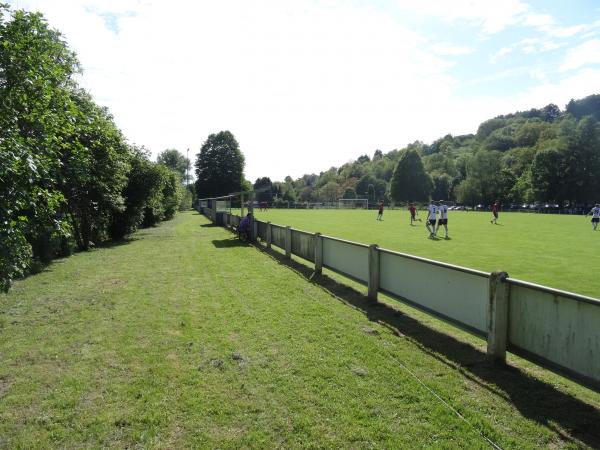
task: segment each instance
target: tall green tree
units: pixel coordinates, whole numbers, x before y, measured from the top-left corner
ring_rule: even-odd
[[[30,266],[34,250],[31,245],[42,235],[52,235],[67,236],[68,224],[57,214],[64,198],[57,186],[60,164],[59,156],[64,144],[61,136],[71,125],[72,106],[69,91],[73,84],[71,76],[80,70],[75,55],[65,44],[60,33],[50,28],[41,14],[18,11],[11,13],[6,5],[0,4],[0,290],[6,291],[14,278],[25,273]]]
[[[461,182],[457,189],[457,198],[460,202],[469,203],[473,203],[478,202],[488,204],[497,199],[503,200],[501,195],[503,191],[501,176],[501,153],[497,151],[479,150],[467,161],[466,170],[466,179]]]
[[[241,190],[244,179],[244,168],[245,162],[244,157],[239,148],[239,144],[232,133],[228,131],[222,131],[216,134],[211,134],[203,144],[197,157],[195,164],[197,181],[196,186],[197,195],[201,198],[226,195],[232,192],[237,192]]]
[[[90,95],[81,89],[75,89],[71,94],[77,113],[73,115],[73,130],[65,138],[67,144],[61,153],[60,188],[66,200],[65,208],[70,219],[77,244],[80,249],[86,250],[92,245],[108,238],[111,215],[125,207],[121,193],[127,182],[127,173],[129,169],[129,149],[124,137],[115,124],[107,109],[98,107],[93,101]]]
[[[556,149],[545,149],[537,153],[534,158],[531,168],[531,181],[535,198],[542,201],[555,201],[561,204],[567,199],[568,195],[564,185],[565,180],[564,171],[565,157],[564,152]]]
[[[401,155],[394,172],[391,183],[391,196],[393,200],[397,202],[424,201],[428,200],[433,188],[433,184],[430,176],[425,172],[421,158],[416,150],[405,150]]]
[[[253,186],[253,188],[256,193],[255,197],[257,201],[261,201],[271,202],[273,198],[273,184],[269,177],[263,177],[257,179]]]
[[[172,170],[179,174],[181,180],[188,181],[186,178],[188,171],[190,167],[190,160],[181,153],[176,149],[167,149],[157,155],[157,162],[166,166]]]

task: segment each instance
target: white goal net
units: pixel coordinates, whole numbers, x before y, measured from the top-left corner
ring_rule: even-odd
[[[368,209],[368,199],[338,199],[338,209]]]

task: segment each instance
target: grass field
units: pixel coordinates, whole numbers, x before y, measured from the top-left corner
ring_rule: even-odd
[[[280,254],[240,243],[230,233],[192,212],[178,215],[173,221],[137,233],[131,240],[54,262],[42,273],[16,283],[10,294],[0,296],[0,449],[59,448],[491,448],[490,441],[503,448],[599,448],[600,395],[518,359],[508,368],[487,365],[482,341],[383,297],[380,305],[369,304],[362,294],[325,276],[312,280],[310,267],[281,260]],[[461,240],[430,242],[417,229],[422,246],[454,245]],[[380,229],[396,230],[401,226],[388,214]]]
[[[504,270],[512,277],[594,297],[600,299],[600,277],[597,272],[600,265],[600,230],[593,232],[589,217],[519,213],[501,213],[498,226],[490,224],[491,213],[458,211],[449,213],[449,233],[452,240],[430,240],[424,224],[417,222],[416,226],[410,226],[408,212],[403,210],[385,210],[383,221],[375,221],[377,211],[355,210],[291,210],[255,211],[259,220],[324,234],[368,244],[377,244],[381,247],[485,271]],[[425,212],[421,212],[421,217],[425,220]],[[439,235],[444,236],[442,227]]]

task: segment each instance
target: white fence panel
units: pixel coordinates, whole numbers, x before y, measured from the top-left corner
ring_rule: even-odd
[[[487,325],[489,286],[489,279],[486,273],[455,267],[447,267],[443,264],[414,257],[409,257],[393,252],[385,250],[380,250],[380,289],[407,300],[412,303],[476,331],[483,335],[487,335]]]
[[[525,351],[535,356],[540,357],[571,372],[600,381],[600,301],[569,293],[542,287],[519,281],[509,279],[510,287],[509,328],[509,345]]]
[[[272,225],[272,245],[274,245],[282,249],[285,249],[285,232],[286,228],[280,226],[274,225]]]
[[[323,265],[328,268],[362,282],[367,283],[369,278],[368,259],[368,246],[365,245],[323,236]]]
[[[264,222],[258,221],[257,222],[257,228],[258,236],[261,240],[266,241],[268,224]]]
[[[315,248],[314,235],[309,233],[297,230],[291,230],[292,244],[291,250],[293,254],[312,262],[314,262],[314,254]]]

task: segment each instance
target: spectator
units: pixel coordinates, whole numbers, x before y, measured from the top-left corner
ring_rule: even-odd
[[[249,212],[240,222],[239,226],[238,227],[238,234],[240,239],[248,241],[251,239],[251,231],[250,229],[252,221],[252,213]]]

